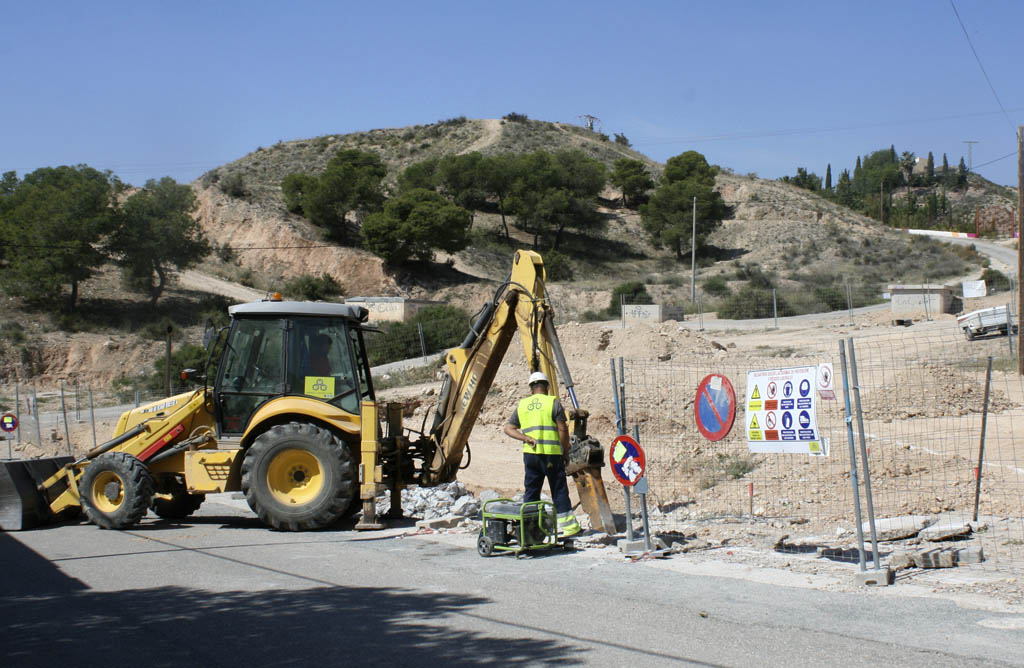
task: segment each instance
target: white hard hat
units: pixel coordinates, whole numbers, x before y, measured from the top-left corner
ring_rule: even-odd
[[[550,385],[550,383],[546,375],[543,372],[537,371],[530,375],[528,384],[531,386],[536,383],[544,383]]]

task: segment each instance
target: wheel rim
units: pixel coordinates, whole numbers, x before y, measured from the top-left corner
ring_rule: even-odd
[[[324,485],[324,474],[319,459],[307,450],[287,449],[276,454],[269,463],[267,470],[267,482],[269,491],[276,501],[286,505],[300,505],[310,502],[319,495]]]
[[[124,499],[124,486],[123,481],[115,472],[105,471],[97,475],[94,479],[90,489],[90,498],[93,505],[100,511],[104,513],[112,513],[122,506]]]

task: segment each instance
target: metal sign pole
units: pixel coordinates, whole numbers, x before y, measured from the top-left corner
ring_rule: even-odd
[[[613,357],[610,361],[613,395],[616,417],[616,425],[619,436],[625,433],[624,413],[616,373],[615,361]],[[625,500],[626,539],[630,542],[634,541],[631,513],[631,497],[629,488],[623,485]]]
[[[856,452],[852,421],[853,419],[851,406],[849,382],[849,374],[844,340],[840,340],[840,355],[843,374],[843,389],[845,404],[845,420],[847,428],[850,462],[850,473],[853,496],[859,551],[859,563],[861,572],[866,571],[864,538],[862,522],[857,467]]]
[[[642,479],[638,480],[638,485],[641,485],[638,491],[641,502],[641,512],[645,551],[649,553],[652,549],[649,524],[647,504],[646,499],[647,493],[649,486],[645,475]],[[639,428],[636,424],[633,429],[633,435],[635,440],[639,441]]]

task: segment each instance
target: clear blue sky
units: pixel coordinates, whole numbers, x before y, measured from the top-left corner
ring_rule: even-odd
[[[992,84],[986,80],[948,0],[825,2],[531,2],[442,1],[438,2],[146,2],[128,2],[7,2],[0,14],[0,59],[5,64],[0,109],[0,170],[25,173],[39,167],[81,163],[113,171],[130,184],[169,175],[182,182],[275,141],[434,122],[448,117],[497,118],[514,111],[542,120],[578,123],[581,113],[598,116],[606,134],[624,133],[637,149],[659,161],[693,148],[713,163],[770,178],[794,173],[798,165],[822,175],[831,162],[834,179],[860,155],[890,145],[955,165],[974,139],[973,162],[978,172],[997,183],[1017,185],[1016,126],[1024,121],[1020,27],[1024,22],[1024,2],[956,0],[956,7]]]

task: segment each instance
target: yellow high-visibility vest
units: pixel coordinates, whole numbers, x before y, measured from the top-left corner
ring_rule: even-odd
[[[552,414],[556,397],[551,395],[533,394],[520,400],[517,411],[521,431],[536,441],[536,445],[524,444],[523,453],[553,455],[562,455],[562,449],[558,432],[558,428]]]

